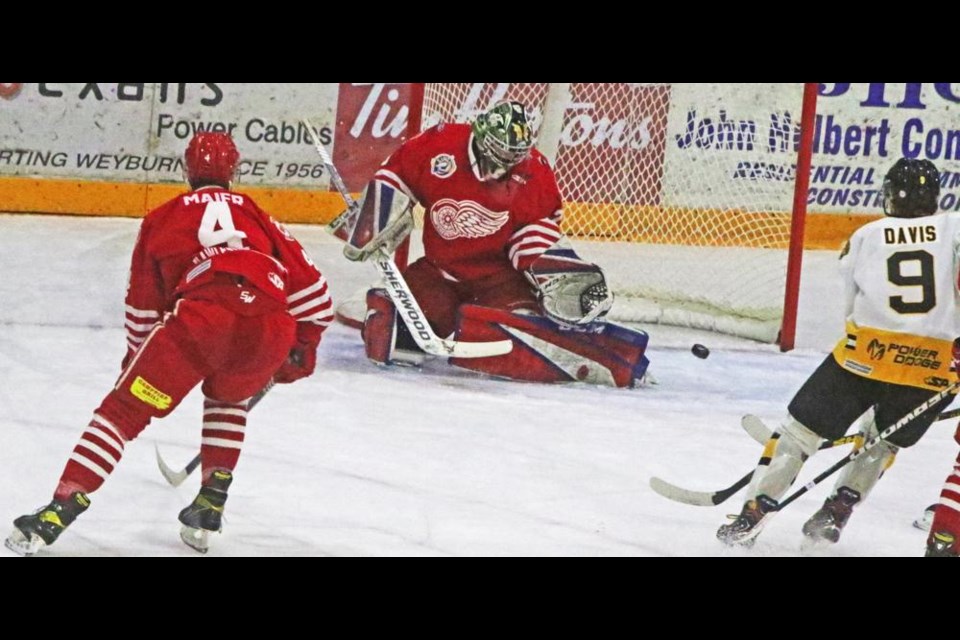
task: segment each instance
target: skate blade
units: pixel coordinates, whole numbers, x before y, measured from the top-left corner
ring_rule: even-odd
[[[5,546],[16,554],[23,556],[29,556],[33,555],[46,545],[40,537],[32,534],[28,537],[19,529],[15,529],[5,540]]]
[[[209,536],[210,532],[206,530],[187,526],[181,526],[180,536],[183,542],[188,546],[201,553],[207,553],[209,549]]]
[[[756,542],[756,539],[759,534],[759,532],[743,539],[730,539],[718,538],[719,541],[727,547],[733,549],[752,549]]]
[[[768,517],[764,517],[747,533],[739,536],[733,535],[729,537],[722,537],[718,531],[717,539],[726,546],[732,548],[739,548],[750,549],[755,545],[757,537],[759,536],[766,524]],[[735,514],[728,514],[727,518],[734,521],[738,516]]]

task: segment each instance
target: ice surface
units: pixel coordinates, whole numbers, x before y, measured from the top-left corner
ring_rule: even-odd
[[[761,449],[738,426],[743,413],[757,413],[774,426],[792,395],[842,333],[835,253],[806,253],[797,351],[782,355],[774,347],[697,331],[651,326],[650,366],[660,385],[639,390],[537,385],[487,379],[431,361],[424,369],[379,369],[366,361],[357,332],[336,325],[324,336],[315,377],[276,389],[251,413],[246,442],[227,506],[224,534],[213,539],[210,555],[540,555],[737,556],[800,555],[800,526],[828,494],[829,480],[776,517],[751,551],[727,550],[713,538],[726,513],[739,512],[740,496],[716,508],[693,507],[669,502],[647,487],[651,474],[693,489],[725,488],[753,467]],[[0,519],[3,523],[45,504],[90,414],[114,382],[125,347],[122,321],[128,259],[139,226],[136,220],[3,215],[0,221]],[[196,476],[175,490],[165,483],[154,462],[154,441],[172,466],[181,469],[199,448],[201,411],[198,391],[173,416],[153,424],[127,448],[122,465],[92,498],[92,506],[45,555],[196,555],[179,541],[176,513],[196,495]],[[903,453],[827,555],[919,556],[925,535],[910,525],[936,497],[956,452],[951,425],[941,422],[915,447]],[[372,266],[345,262],[336,243],[315,227],[292,227],[330,281],[334,298],[343,299],[374,276]],[[820,453],[808,463],[801,481],[810,479],[848,450]],[[688,349],[696,341],[712,349],[708,360],[696,359]]]

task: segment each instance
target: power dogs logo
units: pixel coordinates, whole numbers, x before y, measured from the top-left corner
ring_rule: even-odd
[[[894,353],[893,363],[904,366],[925,368],[933,370],[939,370],[943,367],[943,363],[940,357],[939,351],[935,349],[927,349],[906,345],[891,344],[888,347],[888,353]]]
[[[940,370],[943,364],[938,350],[893,343],[885,344],[876,339],[872,339],[866,348],[871,360],[876,361],[882,360],[886,356],[892,356],[892,364],[908,367],[919,367],[934,370]]]
[[[0,98],[7,100],[11,100],[17,96],[21,91],[23,87],[23,83],[0,83]]]
[[[882,360],[882,359],[886,352],[887,346],[875,339],[874,339],[868,344],[867,351],[872,361],[873,360]]]

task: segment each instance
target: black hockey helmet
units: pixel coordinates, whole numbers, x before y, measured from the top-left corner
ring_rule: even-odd
[[[884,213],[888,216],[910,218],[931,215],[937,212],[940,189],[940,173],[930,160],[900,158],[890,169],[885,176],[882,187]]]

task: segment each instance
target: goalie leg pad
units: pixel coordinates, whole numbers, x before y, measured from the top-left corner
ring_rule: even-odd
[[[620,387],[631,387],[642,378],[649,363],[644,354],[648,338],[647,333],[609,324],[597,324],[584,331],[564,328],[544,317],[514,314],[507,311],[472,305],[463,305],[458,316],[457,340],[480,341],[511,339],[514,343],[513,351],[505,355],[485,358],[467,359],[450,358],[452,365],[510,379],[541,382],[581,382]]]
[[[367,313],[361,332],[367,357],[377,365],[400,364],[420,365],[424,358],[423,352],[419,350],[413,338],[403,323],[399,321],[395,307],[384,289],[370,289],[367,294]]]

